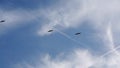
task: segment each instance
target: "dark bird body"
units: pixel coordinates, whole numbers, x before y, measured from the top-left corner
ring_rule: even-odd
[[[75,35],[78,35],[82,33],[80,31],[79,33],[75,33]]]
[[[47,32],[52,32],[54,30],[50,30]]]
[[[6,22],[5,21],[5,20],[1,20],[0,23]]]

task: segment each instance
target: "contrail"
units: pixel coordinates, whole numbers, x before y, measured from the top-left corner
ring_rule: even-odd
[[[111,22],[110,22],[108,27],[107,30],[107,35],[110,43],[109,47],[110,45],[110,50],[109,50],[101,55],[99,57],[98,55],[97,61],[94,62],[94,64],[95,66],[98,62],[99,61],[102,59],[105,59],[103,58],[111,54],[112,53],[117,54],[115,55],[120,56],[119,51],[118,53],[118,49],[120,49],[120,45],[119,45],[115,47],[114,42],[113,44],[114,41],[113,40],[111,28]]]
[[[118,49],[120,48],[120,46],[119,46],[115,47],[115,48],[110,50],[106,52],[100,56],[98,58],[96,62],[95,60],[94,65],[95,65],[100,62],[97,62],[99,61],[105,57],[105,56],[109,55],[114,52]]]
[[[114,52],[118,49],[120,48],[120,46],[118,46],[113,49],[105,53],[100,56],[101,58],[106,56]]]
[[[54,28],[56,31],[65,37],[74,42],[82,46],[83,47],[89,48],[88,45],[85,44],[81,42],[79,42],[72,38],[67,34],[55,28]]]
[[[117,50],[118,48],[119,50],[120,46],[116,47],[114,47],[114,43],[112,34],[111,27],[112,29],[111,24],[111,22],[108,23],[109,25],[107,29],[107,35],[110,42],[110,51],[107,52],[100,56],[103,57],[107,55],[108,55],[113,52],[119,56],[120,56],[120,55]]]

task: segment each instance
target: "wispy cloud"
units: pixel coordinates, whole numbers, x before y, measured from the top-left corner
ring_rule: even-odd
[[[64,54],[64,53],[61,55],[60,55],[53,59],[52,57],[51,59],[51,56],[47,54],[47,55],[40,59],[40,61],[36,61],[39,63],[33,64],[29,64],[29,62],[25,62],[20,64],[16,64],[15,67],[16,68],[25,68],[23,67],[30,68],[118,68],[120,67],[119,63],[120,65],[120,60],[119,56],[115,55],[117,54],[112,53],[108,55],[105,55],[109,57],[104,57],[96,56],[92,54],[88,51],[86,50],[82,50],[76,49],[76,50],[68,54]]]
[[[31,11],[32,10],[18,9],[8,10],[0,9],[0,13],[1,17],[0,15],[0,20],[5,20],[5,22],[0,24],[0,34],[4,33],[5,32],[9,31],[9,29],[13,29],[12,28],[27,24],[31,21],[39,19],[38,18],[39,14],[37,14],[35,13],[39,11],[33,11],[35,10]]]
[[[59,7],[54,7],[51,9],[52,8],[45,10],[45,13],[47,14],[44,15],[48,21],[48,22],[40,31],[39,30],[40,36],[42,32],[46,30],[47,27],[48,29],[48,26],[52,28],[52,27],[56,27],[59,26],[58,29],[61,25],[62,28],[75,28],[79,26],[81,25],[79,24],[86,23],[83,21],[89,21],[89,23],[91,26],[92,24],[95,29],[100,29],[100,28],[104,30],[105,27],[107,27],[109,21],[116,22],[116,18],[114,17],[119,17],[119,13],[120,9],[119,6],[118,8],[120,1],[116,0],[89,0],[91,1],[87,0],[70,0],[68,1],[64,1],[62,2],[66,2],[61,5],[56,5]],[[44,33],[44,34],[48,34],[46,33],[48,32]],[[117,21],[118,23],[118,18]]]
[[[120,28],[118,27],[114,27],[117,25],[113,23],[115,22],[119,23],[120,21],[120,20],[117,19],[120,17],[119,13],[120,9],[118,6],[120,6],[119,4],[120,2],[119,0],[70,0],[68,1],[62,1],[65,2],[63,5],[58,5],[58,7],[53,7],[52,9],[48,9],[48,10],[44,16],[46,17],[46,20],[48,20],[48,23],[44,25],[43,25],[42,29],[39,30],[39,34],[43,36],[49,33],[46,31],[49,29],[53,29],[54,27],[59,29],[60,27],[64,29],[75,28],[79,27],[81,24],[85,23],[87,23],[83,21],[88,21],[87,24],[92,26],[92,29],[93,27],[96,31],[100,30],[99,31],[100,36],[97,38],[102,38],[103,42],[104,41],[103,45],[107,46],[106,50],[107,49],[109,49],[113,50],[115,45],[114,42],[117,42],[113,40],[115,40],[114,34],[116,34],[115,32],[113,35],[113,31],[117,31],[115,30]],[[96,33],[96,37],[97,35],[99,33]],[[115,52],[117,53],[116,49]]]
[[[115,34],[120,32],[118,30],[120,29],[117,25],[119,24],[120,20],[119,21],[120,13],[120,7],[118,7],[120,2],[119,0],[68,0],[70,1],[65,1],[65,3],[61,6],[60,4],[57,8],[49,9],[48,13],[45,16],[49,23],[45,24],[41,30],[38,32],[42,33],[41,31],[47,30],[45,29],[47,28],[48,30],[48,24],[50,29],[54,27],[56,28],[60,28],[61,27],[64,29],[74,28],[78,27],[82,24],[86,22],[83,21],[88,21],[88,25],[91,25],[96,31],[99,30],[100,36],[100,38],[105,42],[101,44],[103,44],[108,48],[105,48],[109,51],[104,53],[101,55],[105,57],[100,58],[99,56],[95,56],[90,53],[78,50],[77,53],[79,53],[79,55],[75,53],[71,55],[69,55],[69,58],[73,58],[68,60],[68,58],[63,60],[62,61],[59,57],[57,62],[56,59],[50,59],[50,57],[49,57],[45,60],[43,65],[40,65],[44,68],[59,68],[57,67],[64,68],[81,68],[79,67],[86,68],[118,68],[120,67],[119,63],[120,63],[119,55],[119,51],[115,48],[116,44],[116,40],[115,42],[116,37]],[[41,36],[43,36],[47,34],[47,32],[43,32],[45,33]],[[96,35],[98,34],[97,32]],[[78,60],[80,61],[75,61]],[[119,37],[118,35],[117,37]],[[40,67],[39,65],[38,67]],[[106,54],[107,53],[109,54]]]
[[[96,56],[92,55],[92,52],[90,52],[83,50],[76,50],[72,53],[70,55],[64,56],[68,58],[60,59],[62,58],[52,59],[51,58],[49,55],[45,56],[45,58],[41,58],[42,61],[39,62],[43,62],[38,65],[31,65],[28,63],[26,63],[22,65],[21,64],[16,67],[17,68],[24,68],[24,66],[27,68],[81,68],[79,67],[86,68],[92,67],[95,68],[120,68],[119,50],[115,49],[115,44],[114,42],[118,42],[119,39],[120,41],[118,33],[120,32],[119,24],[120,20],[119,21],[120,15],[120,1],[118,0],[69,0],[65,1],[61,1],[65,3],[57,5],[54,7],[40,10],[38,9],[34,11],[30,12],[22,10],[18,10],[6,12],[4,11],[0,11],[0,13],[2,16],[0,18],[3,19],[7,19],[6,22],[7,20],[6,24],[1,24],[4,26],[0,27],[1,28],[12,27],[17,24],[21,24],[21,22],[34,20],[35,19],[41,17],[45,19],[42,24],[43,26],[39,29],[38,30],[38,34],[41,36],[49,35],[47,31],[50,29],[58,28],[59,29],[63,29],[76,28],[80,26],[82,24],[87,22],[84,21],[88,21],[87,24],[92,26],[96,31],[99,30],[100,36],[104,42],[103,44],[108,47],[109,50],[112,50],[112,53],[107,54],[107,57],[99,58],[99,56]],[[97,32],[96,35],[98,34]],[[105,54],[104,52],[103,55]],[[117,41],[116,40],[117,37]]]

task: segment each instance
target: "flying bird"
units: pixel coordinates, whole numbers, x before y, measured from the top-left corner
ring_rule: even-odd
[[[54,30],[50,30],[47,32],[52,32]]]
[[[1,20],[0,23],[6,22],[5,21],[5,20]]]
[[[74,34],[77,35],[81,34],[81,32],[80,32],[76,33]]]

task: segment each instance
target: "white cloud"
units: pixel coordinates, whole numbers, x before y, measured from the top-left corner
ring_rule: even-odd
[[[108,55],[105,55],[108,57],[103,56],[105,57],[96,56],[90,53],[89,51],[85,50],[78,50],[80,49],[76,50],[66,55],[64,53],[62,56],[58,56],[55,58],[51,58],[50,55],[42,56],[44,57],[39,60],[41,61],[36,61],[39,63],[37,63],[33,65],[34,64],[29,64],[29,62],[24,63],[15,65],[15,68],[25,68],[23,67],[28,68],[118,68],[120,67],[119,63],[120,65],[120,60],[119,56],[115,55],[117,54],[112,53]],[[65,58],[62,58],[63,57]]]
[[[105,48],[113,51],[113,53],[112,54],[108,54],[107,53],[108,57],[99,58],[94,56],[89,53],[85,56],[82,54],[85,52],[83,51],[82,50],[83,53],[80,52],[82,51],[78,51],[81,54],[78,56],[84,56],[84,58],[79,57],[77,59],[78,55],[75,55],[73,60],[67,60],[66,62],[66,59],[57,63],[54,59],[52,60],[50,60],[50,58],[46,60],[44,66],[43,64],[43,68],[59,68],[57,67],[63,68],[87,68],[91,67],[98,68],[119,68],[120,66],[119,52],[116,48],[115,50],[116,43],[120,41],[118,41],[120,36],[118,36],[120,32],[119,29],[120,29],[119,25],[120,19],[119,21],[120,15],[120,3],[119,5],[120,1],[118,0],[71,0],[67,1],[63,1],[66,2],[61,6],[60,4],[57,8],[49,9],[49,10],[46,16],[45,14],[47,20],[48,20],[50,25],[49,26],[50,29],[54,27],[57,28],[61,27],[65,29],[71,28],[75,28],[80,26],[84,21],[88,20],[89,22],[88,24],[92,25],[96,31],[99,30],[100,30],[100,38],[105,42],[101,44],[103,44],[109,48]],[[47,30],[45,29],[47,28],[48,30],[48,25],[44,24],[46,25],[38,32],[43,33],[40,31],[44,31],[43,29]],[[43,36],[47,34],[46,30],[42,36]],[[75,59],[80,60],[80,62],[74,61],[77,60]],[[78,67],[72,67],[72,65],[74,66],[75,63],[75,66],[79,66]],[[92,64],[95,62],[97,62],[97,64]],[[53,67],[50,67],[50,65],[52,66],[53,64]],[[71,57],[72,56],[73,58],[73,55],[69,56]],[[86,63],[82,62],[85,61]],[[64,65],[59,65],[62,64]],[[117,38],[117,42],[116,40]],[[57,27],[58,26],[60,27]],[[97,33],[96,34],[97,36]],[[103,54],[104,56],[104,53]],[[94,58],[96,59],[93,59]],[[85,64],[87,65],[84,65]],[[83,67],[82,66],[83,64]],[[63,67],[60,67],[61,66]],[[85,66],[87,67],[84,67]]]
[[[84,21],[88,20],[88,23],[87,24],[91,25],[96,31],[99,31],[99,33],[100,36],[96,38],[102,38],[103,42],[104,41],[103,45],[107,46],[106,50],[107,49],[115,50],[114,49],[115,45],[117,44],[114,44],[120,41],[116,40],[118,41],[115,41],[116,38],[119,38],[118,34],[117,37],[113,35],[115,35],[119,33],[118,29],[119,31],[119,29],[118,25],[120,21],[119,19],[120,15],[119,11],[120,13],[120,3],[119,5],[120,1],[118,0],[70,0],[68,1],[62,1],[65,2],[61,5],[57,5],[57,7],[53,7],[52,9],[48,9],[44,12],[47,13],[42,15],[45,16],[46,20],[48,20],[47,24],[43,25],[42,29],[39,30],[39,33],[41,36],[48,35],[48,34],[47,30],[49,29],[60,28],[67,29],[71,28],[75,28],[79,27],[82,23],[85,23]],[[116,54],[119,54],[115,49]],[[114,34],[113,31],[116,31]],[[96,33],[96,37],[97,35],[98,33]],[[113,23],[116,22],[117,24]]]
[[[47,35],[50,34],[46,31],[49,29],[53,29],[53,27],[58,28],[66,29],[67,28],[74,28],[79,27],[82,23],[86,23],[84,21],[88,20],[90,22],[87,24],[93,25],[93,28],[94,26],[96,30],[100,28],[103,30],[105,30],[105,28],[108,24],[107,21],[117,22],[116,24],[112,23],[115,27],[117,23],[118,25],[119,23],[119,17],[120,17],[119,13],[120,9],[119,5],[120,1],[118,0],[66,0],[68,1],[61,0],[60,4],[55,5],[55,7],[53,7],[46,9],[38,9],[31,11],[23,9],[18,9],[10,11],[6,11],[1,9],[0,13],[1,15],[0,19],[6,19],[7,23],[2,26],[3,27],[10,27],[10,25],[21,24],[21,22],[30,21],[35,20],[33,19],[38,19],[40,17],[44,18],[43,25],[39,31],[38,32],[39,35],[43,36],[47,34]],[[115,28],[114,29],[118,30],[119,28],[119,26],[118,26]]]
[[[66,56],[68,58],[60,59],[62,58],[52,59],[51,58],[49,55],[44,58],[41,58],[41,60],[43,60],[41,64],[37,65],[32,65],[28,63],[20,65],[17,66],[20,66],[15,68],[24,68],[24,66],[27,68],[87,68],[91,67],[98,68],[120,68],[120,66],[119,51],[115,50],[115,43],[113,42],[119,42],[118,40],[120,40],[119,37],[120,28],[119,25],[120,19],[119,21],[120,15],[120,0],[69,0],[65,1],[62,1],[65,2],[65,3],[57,5],[51,9],[48,8],[47,10],[45,9],[40,10],[40,12],[37,10],[30,12],[22,10],[17,10],[8,12],[0,11],[0,13],[2,16],[0,18],[2,19],[6,19],[6,23],[1,25],[3,26],[0,28],[12,27],[17,24],[21,24],[21,22],[34,20],[35,19],[41,17],[43,17],[45,20],[40,30],[38,30],[38,34],[41,36],[48,35],[48,32],[46,32],[50,29],[59,28],[65,29],[72,28],[76,28],[80,26],[81,24],[85,23],[84,21],[88,20],[89,22],[88,24],[92,25],[96,31],[99,30],[101,31],[99,32],[101,36],[100,36],[104,42],[105,46],[108,46],[109,49],[113,50],[115,51],[107,57],[99,58],[97,55],[96,57],[91,54],[91,52],[86,51],[78,50],[71,54]],[[111,25],[109,25],[109,22],[111,22]],[[1,28],[0,30],[1,30],[0,33],[2,30]],[[117,41],[116,40],[117,38]],[[97,64],[94,64],[95,63]]]
[[[52,7],[54,8],[45,10],[45,13],[47,14],[43,15],[47,18],[45,19],[49,21],[48,22],[47,24],[52,24],[51,27],[56,27],[57,29],[57,26],[61,26],[63,28],[75,28],[77,27],[84,22],[85,23],[84,21],[89,20],[89,24],[94,25],[92,26],[96,28],[94,29],[99,29],[100,27],[104,27],[100,29],[102,29],[105,28],[108,24],[109,21],[116,22],[116,19],[118,23],[118,18],[120,17],[119,13],[120,9],[118,6],[120,6],[119,4],[120,2],[119,0],[70,0],[68,1],[62,1],[66,3],[64,3],[59,5],[56,6],[58,7]],[[46,26],[39,31],[41,33],[43,32],[41,31],[45,31],[43,29],[49,28],[45,25]],[[44,34],[48,34],[46,33],[48,32],[44,33]],[[49,27],[51,26],[49,25],[48,25]]]
[[[8,31],[13,28],[16,27],[27,24],[31,21],[36,20],[39,15],[40,14],[37,14],[35,13],[39,11],[33,11],[35,10],[32,11],[21,9],[7,10],[0,9],[0,13],[1,17],[0,15],[0,20],[5,20],[5,22],[0,24],[0,34],[1,34]]]

